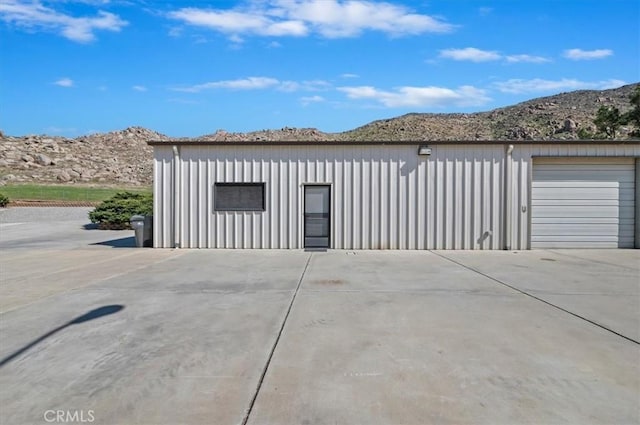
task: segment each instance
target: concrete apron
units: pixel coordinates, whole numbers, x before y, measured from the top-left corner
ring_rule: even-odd
[[[78,250],[52,254],[51,273],[43,280],[42,269],[47,263],[22,251],[15,255],[0,293],[15,295],[0,319],[0,357],[4,359],[95,307],[117,305],[125,307],[118,313],[66,326],[0,367],[0,423],[43,423],[46,410],[91,411],[97,424],[237,424],[246,421],[252,424],[416,423],[639,423],[640,372],[638,344],[606,330],[607,326],[631,339],[640,315],[617,301],[638,299],[636,253],[612,260],[587,253],[567,260],[565,252],[535,251],[530,253],[398,252],[203,251],[121,250],[136,253],[132,258],[115,250],[102,250],[103,266],[91,266],[92,253]],[[541,300],[551,288],[567,292],[558,308],[517,291],[536,291]],[[590,316],[589,304],[610,289],[617,295]],[[87,268],[68,264],[73,255],[85,256]],[[593,323],[566,312],[581,308]],[[578,280],[589,290],[576,295]],[[602,281],[616,268],[616,281]],[[19,262],[35,271],[26,273]]]
[[[459,253],[392,253],[358,252],[352,256],[336,253],[314,255],[253,411],[249,423],[322,424],[344,423],[409,424],[438,423],[636,423],[640,417],[637,403],[640,390],[639,345],[516,291],[441,257]],[[507,255],[488,253],[479,261],[489,269],[496,268],[506,260]],[[568,276],[555,274],[557,282]]]

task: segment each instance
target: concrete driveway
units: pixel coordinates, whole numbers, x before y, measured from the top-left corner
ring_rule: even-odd
[[[287,251],[161,250],[127,248],[132,232],[84,230],[85,219],[69,214],[44,230],[0,213],[0,424],[43,424],[59,418],[102,424],[411,424],[437,423],[502,424],[524,423],[629,424],[640,422],[640,252],[631,250],[497,252]]]

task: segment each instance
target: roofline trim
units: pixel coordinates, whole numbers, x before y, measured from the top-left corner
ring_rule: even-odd
[[[288,146],[354,146],[371,145],[376,146],[383,145],[392,145],[396,146],[411,145],[528,145],[540,144],[551,145],[640,145],[640,139],[633,139],[629,140],[534,140],[516,141],[494,140],[478,140],[422,141],[418,140],[414,141],[218,141],[196,140],[151,140],[146,143],[151,146],[191,146],[195,145],[200,146]]]

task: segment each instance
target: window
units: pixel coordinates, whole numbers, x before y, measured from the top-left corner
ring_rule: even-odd
[[[219,211],[265,211],[265,183],[215,183],[214,188],[214,210]]]

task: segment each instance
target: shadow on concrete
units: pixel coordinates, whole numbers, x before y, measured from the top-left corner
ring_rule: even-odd
[[[0,361],[0,368],[4,366],[25,352],[44,340],[66,328],[72,325],[80,324],[85,322],[116,313],[124,309],[124,305],[108,305],[94,309],[82,315],[77,317],[66,323],[50,331],[11,354]]]
[[[115,248],[131,248],[135,247],[135,237],[133,236],[128,237],[99,242],[90,244],[92,245],[103,246],[109,246]]]
[[[98,224],[96,223],[87,223],[89,224],[85,224],[82,226],[84,230],[97,230],[98,228]]]

